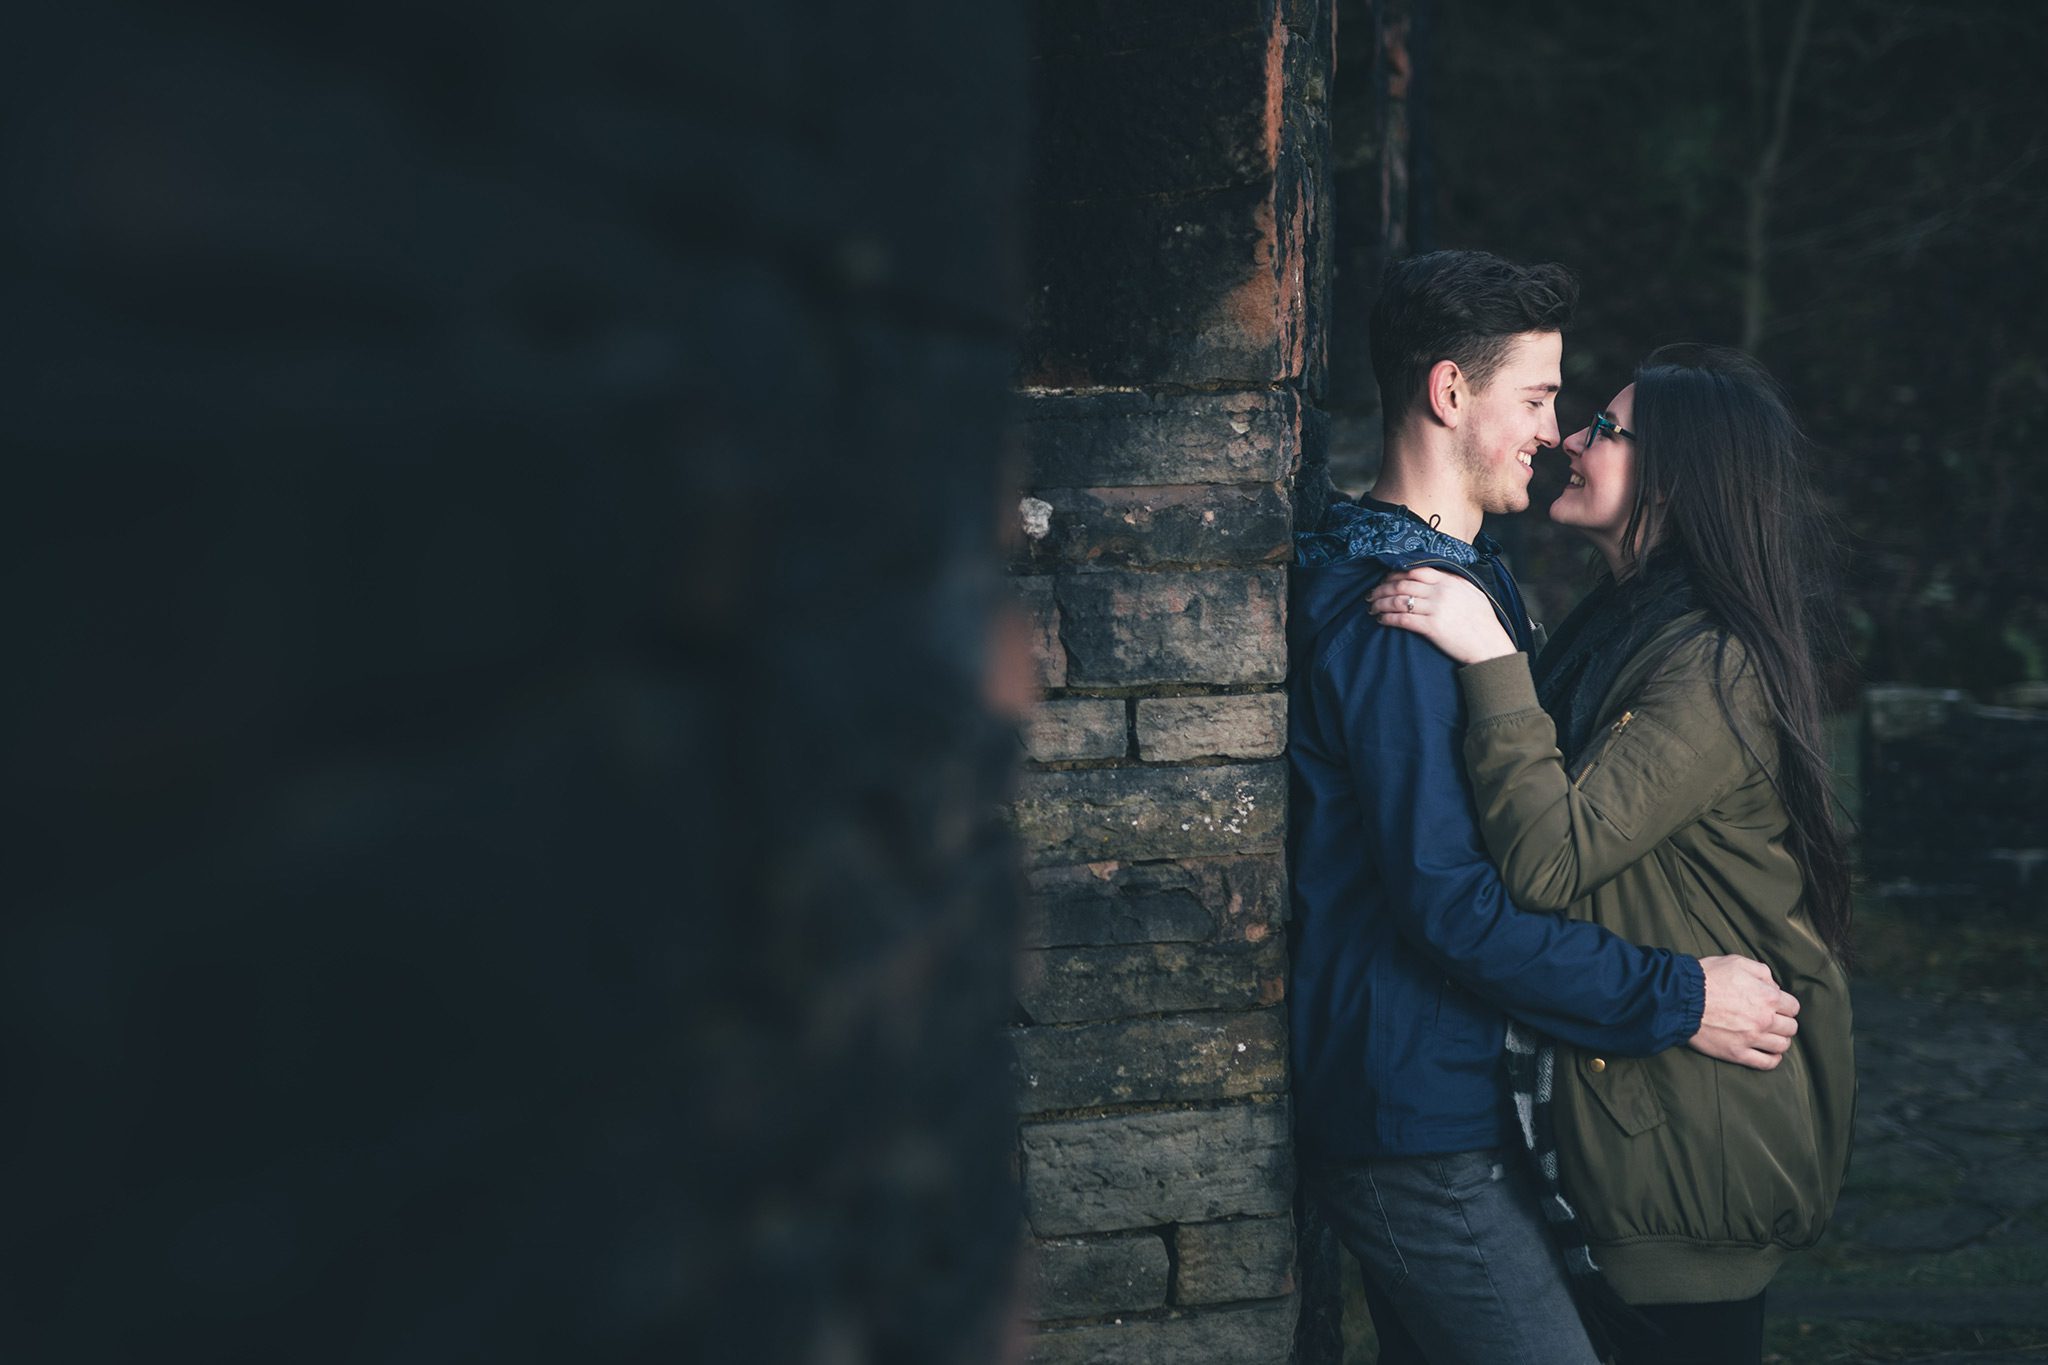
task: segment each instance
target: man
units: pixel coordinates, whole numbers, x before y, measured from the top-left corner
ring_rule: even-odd
[[[1515,583],[1480,527],[1484,514],[1523,511],[1536,450],[1556,444],[1562,332],[1576,298],[1576,281],[1560,266],[1521,267],[1482,252],[1440,252],[1393,263],[1373,314],[1371,340],[1386,422],[1382,468],[1371,494],[1329,507],[1319,531],[1301,538],[1290,618],[1290,743],[1295,931],[1290,1031],[1306,1189],[1362,1263],[1385,1362],[1593,1364],[1594,1358],[1519,1150],[1503,1151],[1508,1113],[1501,1061],[1507,1014],[1578,1047],[1641,1056],[1684,1043],[1716,1058],[1768,1070],[1789,1045],[1797,1005],[1756,961],[1638,948],[1589,923],[1519,911],[1508,899],[1478,834],[1462,763],[1463,704],[1451,661],[1417,636],[1375,624],[1366,595],[1389,570],[1423,564],[1468,576],[1492,597],[1516,643],[1530,649],[1532,630]]]

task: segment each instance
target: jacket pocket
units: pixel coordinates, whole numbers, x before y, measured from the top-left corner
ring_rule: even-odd
[[[1440,979],[1437,992],[1434,1033],[1441,1042],[1459,1048],[1463,1053],[1495,1059],[1504,1047],[1505,1021],[1500,1014],[1447,976]]]
[[[1599,1106],[1624,1134],[1633,1137],[1667,1122],[1667,1114],[1641,1059],[1609,1058],[1580,1054],[1574,1059],[1581,1084],[1593,1095]]]
[[[1606,742],[1598,747],[1573,780],[1589,807],[1626,838],[1634,840],[1646,812],[1663,804],[1670,791],[1699,781],[1700,754],[1685,738],[1653,717],[1628,710],[1610,726]],[[1587,782],[1596,771],[1603,771],[1599,782]]]

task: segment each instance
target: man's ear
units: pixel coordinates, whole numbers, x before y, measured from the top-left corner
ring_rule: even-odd
[[[1437,362],[1429,371],[1426,394],[1431,412],[1441,424],[1450,429],[1458,427],[1469,404],[1469,393],[1465,377],[1455,361],[1445,359]]]

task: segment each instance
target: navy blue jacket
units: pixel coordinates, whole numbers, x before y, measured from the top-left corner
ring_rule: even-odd
[[[1622,1055],[1647,1055],[1684,1042],[1700,1027],[1705,982],[1696,958],[1635,946],[1590,923],[1519,910],[1509,899],[1481,841],[1461,752],[1465,708],[1452,661],[1421,636],[1377,624],[1366,605],[1367,592],[1391,569],[1422,565],[1465,574],[1493,596],[1519,646],[1530,647],[1526,610],[1493,542],[1482,534],[1475,547],[1433,530],[1406,511],[1336,502],[1318,532],[1299,537],[1289,613],[1292,925],[1291,1047],[1298,1143],[1312,1157],[1411,1155],[1480,1149],[1502,1142],[1505,1093],[1500,1064],[1507,1013],[1567,1043]]]

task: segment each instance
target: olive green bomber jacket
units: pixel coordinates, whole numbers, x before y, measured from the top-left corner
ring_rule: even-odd
[[[1583,1215],[1596,1258],[1624,1299],[1640,1304],[1744,1299],[1762,1291],[1787,1252],[1811,1246],[1826,1227],[1847,1163],[1855,1099],[1847,979],[1816,935],[1802,900],[1802,877],[1784,842],[1788,818],[1765,769],[1777,756],[1759,685],[1732,639],[1722,660],[1748,747],[1729,725],[1713,688],[1718,637],[1693,613],[1657,635],[1625,666],[1605,702],[1610,727],[1567,773],[1556,748],[1554,726],[1537,701],[1525,654],[1510,655],[1459,670],[1469,709],[1465,754],[1487,844],[1512,895],[1525,910],[1563,910],[1639,943],[1705,956],[1736,952],[1763,961],[1801,1004],[1799,1033],[1778,1067],[1767,1073],[1713,1060],[1684,1047],[1646,1058],[1597,1056],[1560,1046],[1554,1101],[1563,1186]]]

